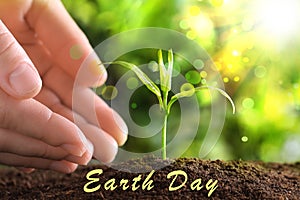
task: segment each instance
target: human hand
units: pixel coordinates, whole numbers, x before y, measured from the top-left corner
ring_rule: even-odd
[[[19,42],[19,45],[2,23],[0,23],[0,136],[0,163],[20,167],[27,167],[50,169],[63,172],[71,172],[75,170],[78,164],[85,164],[90,160],[92,155],[103,162],[108,162],[113,159],[117,151],[117,145],[121,145],[127,140],[127,127],[120,117],[89,89],[89,87],[101,85],[106,79],[106,73],[104,68],[98,65],[99,60],[93,51],[86,38],[67,13],[60,1],[22,0],[13,0],[11,1],[0,1],[0,17]],[[81,106],[73,112],[72,105],[73,84],[76,77],[80,85],[77,90],[81,95],[76,97]],[[96,118],[84,108],[89,106],[94,103]],[[74,122],[74,115],[76,116],[76,126]],[[82,66],[83,61],[89,64]],[[42,86],[40,76],[44,82]]]

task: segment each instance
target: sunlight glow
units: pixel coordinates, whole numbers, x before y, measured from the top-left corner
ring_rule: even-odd
[[[258,2],[256,8],[256,12],[258,19],[258,23],[262,28],[268,32],[267,34],[271,34],[279,38],[290,36],[294,34],[299,27],[300,17],[300,4],[298,0],[288,0],[284,1],[280,0],[263,0]]]

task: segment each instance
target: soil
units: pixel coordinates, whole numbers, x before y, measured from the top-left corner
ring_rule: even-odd
[[[123,170],[116,170],[116,167],[109,167],[101,165],[94,165],[85,167],[81,167],[75,172],[71,174],[63,174],[50,171],[37,170],[30,174],[26,174],[15,169],[4,169],[0,170],[0,199],[280,199],[284,200],[289,199],[300,199],[300,162],[292,164],[287,164],[241,161],[223,161],[217,160],[213,161],[190,158],[183,158],[175,160],[163,160],[152,157],[147,159],[147,162],[143,159],[132,160],[118,165],[117,168]],[[138,169],[142,168],[148,171],[144,173],[137,173],[123,172],[129,167]],[[115,186],[120,185],[121,179],[129,179],[128,185],[122,183],[125,188],[119,187],[111,191],[111,186]],[[93,169],[102,169],[103,173],[90,175],[88,181],[86,173],[100,172]],[[85,185],[90,189],[94,188],[98,190],[93,192],[87,193],[83,189]],[[158,166],[169,164],[168,166],[156,170],[151,173],[152,169]],[[177,177],[175,175],[179,170],[181,170]],[[100,183],[101,185],[100,189],[96,188]],[[95,182],[88,185],[93,179]],[[187,178],[182,174],[186,174]],[[111,184],[115,181],[114,185]]]

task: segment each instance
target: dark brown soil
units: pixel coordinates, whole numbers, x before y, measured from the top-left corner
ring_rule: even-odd
[[[150,171],[145,173],[135,173],[123,172],[114,168],[103,166],[92,166],[80,168],[74,173],[66,175],[49,171],[36,171],[30,174],[26,174],[13,169],[4,169],[0,170],[0,199],[280,199],[284,200],[289,199],[300,199],[300,162],[293,164],[286,164],[255,162],[235,161],[224,162],[219,160],[213,161],[194,159],[178,159],[168,166],[161,169],[155,170],[154,174],[145,181],[152,168],[170,161],[164,161],[155,158],[146,158],[151,160],[152,165],[143,166],[144,160],[138,160],[130,161],[117,167],[125,169],[129,166],[138,168],[143,167]],[[175,191],[169,191],[169,187],[174,177],[166,178],[169,173],[179,170],[186,173],[188,178],[186,184]],[[86,177],[87,173],[94,169],[102,169],[103,173],[99,175],[95,174],[89,178],[99,178],[101,181],[90,184],[87,188],[95,188],[100,182],[101,186],[99,190],[89,193],[84,192],[84,187],[89,181]],[[129,179],[127,190],[123,190],[121,186],[112,191],[105,190],[105,182],[112,178],[115,179],[116,185],[119,185],[121,179]],[[185,179],[183,175],[178,175],[177,179],[173,183],[172,187],[180,186]],[[197,183],[199,183],[200,177],[202,187],[199,191],[190,189]],[[141,180],[133,184],[140,176]],[[215,187],[211,186],[217,181]],[[132,191],[133,187],[138,190]],[[210,198],[208,192],[211,191]],[[198,179],[194,184],[191,183]],[[151,188],[146,186],[154,186]],[[106,186],[109,186],[110,181]]]

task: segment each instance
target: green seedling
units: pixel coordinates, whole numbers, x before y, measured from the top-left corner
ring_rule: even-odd
[[[168,102],[168,96],[171,89],[172,82],[173,62],[173,54],[172,50],[168,50],[168,63],[166,67],[163,60],[162,52],[160,49],[158,52],[158,61],[160,76],[160,88],[142,71],[135,65],[131,63],[123,61],[117,61],[109,63],[111,64],[116,64],[124,67],[134,72],[139,79],[151,92],[155,94],[158,100],[161,109],[164,115],[164,121],[162,129],[161,137],[162,153],[162,158],[165,159],[167,158],[166,144],[167,136],[167,125],[168,119],[172,105],[180,98],[189,97],[203,89],[212,89],[217,91],[221,94],[228,99],[231,104],[233,109],[233,113],[235,113],[235,106],[232,100],[228,94],[223,90],[215,87],[209,86],[204,86],[194,87],[191,85],[187,90],[183,90],[180,92],[172,96]]]

